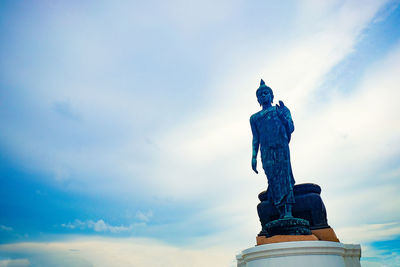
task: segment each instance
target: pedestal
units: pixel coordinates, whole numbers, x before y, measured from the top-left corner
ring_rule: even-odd
[[[308,267],[312,266],[335,267],[360,267],[361,250],[360,245],[352,245],[326,241],[297,241],[292,242],[286,242],[269,244],[256,246],[248,249],[243,250],[241,254],[237,255],[237,267],[279,267],[283,266],[288,267]]]
[[[266,224],[265,227],[266,236],[268,237],[272,237],[276,235],[311,235],[312,233],[310,229],[309,222],[306,220],[298,218],[294,218],[293,217],[289,218],[285,218],[272,221]]]
[[[292,208],[293,217],[303,219],[309,222],[309,227],[311,231],[322,229],[330,229],[327,219],[327,213],[324,204],[320,195],[321,190],[320,185],[308,183],[306,184],[299,184],[294,186],[293,191],[295,199],[295,203]],[[280,214],[278,210],[270,200],[268,196],[268,191],[264,191],[260,193],[258,197],[261,202],[258,204],[257,209],[262,229],[258,236],[269,236],[267,232],[266,225],[280,217]],[[328,241],[335,241],[328,239],[330,240],[322,239]]]

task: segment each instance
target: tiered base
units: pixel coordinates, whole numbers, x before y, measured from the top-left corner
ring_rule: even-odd
[[[336,242],[322,241],[300,241],[296,242],[285,242],[262,245],[243,250],[241,254],[237,255],[237,267],[263,267],[267,266],[274,267],[279,267],[283,266],[288,267],[306,267],[313,266],[336,267],[360,267],[361,250],[360,245],[349,245]]]

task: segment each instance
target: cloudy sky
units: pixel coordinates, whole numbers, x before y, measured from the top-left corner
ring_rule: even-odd
[[[188,266],[234,266],[236,253],[255,244],[255,238],[260,229],[256,209],[258,193],[266,189],[267,181],[263,172],[257,175],[251,172],[251,134],[248,117],[259,110],[255,95],[261,77],[274,90],[275,101],[282,100],[291,110],[296,129],[290,145],[294,175],[297,183],[313,182],[321,186],[329,222],[342,242],[362,244],[362,266],[367,267],[400,265],[400,49],[400,1],[387,0],[269,1],[182,1],[44,1],[1,1],[0,9],[0,266]]]

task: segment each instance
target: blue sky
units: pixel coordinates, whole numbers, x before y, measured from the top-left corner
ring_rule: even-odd
[[[291,110],[296,128],[291,143],[293,171],[297,183],[313,182],[321,186],[330,224],[344,243],[361,243],[363,250],[362,266],[400,266],[399,242],[400,238],[400,182],[400,110],[397,100],[400,96],[400,1],[330,1],[252,1],[175,1],[130,1],[3,1],[0,5],[0,169],[0,266],[50,266],[61,260],[65,266],[166,266],[181,266],[189,261],[195,266],[210,266],[210,259],[218,266],[233,266],[235,253],[253,245],[260,228],[256,212],[257,194],[267,187],[265,174],[254,175],[250,168],[251,148],[250,115],[259,109],[255,95],[261,77],[274,90],[275,100],[283,100]],[[158,254],[156,259],[145,255]]]

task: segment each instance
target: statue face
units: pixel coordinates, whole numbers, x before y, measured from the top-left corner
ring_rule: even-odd
[[[258,102],[262,105],[268,105],[272,103],[272,97],[271,92],[267,89],[262,89],[260,93],[258,94],[257,99],[258,97]]]

